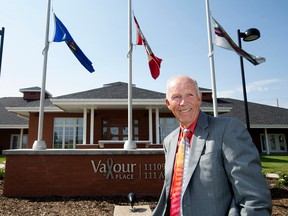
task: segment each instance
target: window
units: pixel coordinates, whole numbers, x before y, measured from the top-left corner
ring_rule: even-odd
[[[159,121],[160,132],[159,130],[160,136],[160,143],[163,143],[164,138],[170,133],[178,127],[179,127],[179,123],[176,118],[172,117],[173,118],[160,118]]]
[[[54,127],[53,148],[67,149],[70,148],[76,148],[76,144],[82,144],[83,142],[83,118],[55,118],[54,121]]]
[[[21,139],[21,135],[17,134],[12,134],[11,137],[10,145],[10,149],[19,149],[28,148],[28,136],[27,134],[23,134],[22,140],[22,144],[20,141]]]
[[[286,143],[285,136],[284,134],[268,134],[268,144],[271,152],[285,152],[287,151],[287,147]],[[267,151],[266,146],[266,139],[264,134],[261,134],[261,148],[263,152],[265,152]]]

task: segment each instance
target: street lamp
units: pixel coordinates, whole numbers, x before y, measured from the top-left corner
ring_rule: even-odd
[[[259,30],[255,28],[250,28],[252,29],[249,29],[244,32],[240,32],[239,28],[238,31],[238,38],[239,48],[243,49],[242,48],[241,41],[241,38],[243,38],[243,41],[248,42],[256,40],[259,38],[260,38],[260,32]],[[247,130],[250,131],[250,126],[249,115],[248,106],[246,89],[245,78],[244,69],[243,58],[244,57],[240,56],[240,61],[242,80],[243,91],[244,101],[245,110],[246,124]]]

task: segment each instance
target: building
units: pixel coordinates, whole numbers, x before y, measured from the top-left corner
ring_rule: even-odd
[[[100,143],[104,141],[109,141],[117,143],[127,139],[128,135],[128,101],[128,83],[116,82],[103,85],[103,87],[86,91],[55,97],[47,92],[45,96],[43,137],[48,148],[64,149],[69,148],[75,149],[80,144],[86,144],[86,146],[96,148],[101,147]],[[22,148],[31,148],[35,140],[37,140],[38,127],[40,87],[34,87],[19,90],[23,93],[23,97],[15,97],[0,98],[0,151],[7,149]],[[167,108],[164,101],[165,97],[164,93],[157,92],[140,88],[133,85],[132,89],[133,105],[133,140],[138,141],[145,141],[154,144],[160,144],[166,135],[178,126],[178,122]],[[288,124],[288,109],[281,108],[259,104],[249,102],[250,132],[254,142],[260,153],[275,153],[287,154]],[[225,98],[217,98],[219,116],[226,116],[238,118],[245,123],[245,114],[243,101]],[[202,93],[203,101],[200,109],[204,112],[213,115],[212,93],[210,89],[199,88]]]

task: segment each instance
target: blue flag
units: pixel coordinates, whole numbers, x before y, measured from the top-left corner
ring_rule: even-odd
[[[92,65],[92,62],[88,59],[75,42],[70,34],[66,28],[63,24],[57,17],[54,13],[55,23],[56,28],[55,35],[53,41],[54,42],[60,42],[65,41],[67,45],[75,56],[86,69],[91,73],[95,71]]]

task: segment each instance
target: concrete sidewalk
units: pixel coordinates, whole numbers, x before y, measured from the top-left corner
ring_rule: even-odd
[[[112,216],[150,216],[152,213],[150,208],[149,205],[145,205],[135,206],[135,210],[133,212],[131,211],[130,210],[131,207],[129,206],[122,206],[116,205],[114,209],[114,215]]]
[[[5,169],[5,163],[0,163],[0,169]]]

